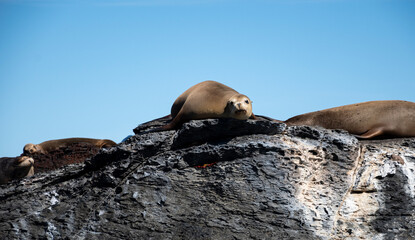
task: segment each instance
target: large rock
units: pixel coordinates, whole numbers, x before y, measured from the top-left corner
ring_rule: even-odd
[[[83,164],[76,164],[5,185],[0,189],[0,234],[6,239],[195,239],[415,239],[415,186],[415,139],[404,139],[361,141],[345,132],[308,127],[287,127],[283,124],[267,121],[220,119],[190,121],[176,131],[154,132],[146,133],[146,125],[135,129],[136,135],[116,147],[101,150],[98,154]]]

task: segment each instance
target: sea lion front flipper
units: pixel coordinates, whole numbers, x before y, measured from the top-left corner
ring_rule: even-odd
[[[363,134],[362,135],[358,135],[356,136],[357,138],[366,139],[375,138],[373,137],[379,136],[385,133],[384,132],[384,131],[382,127],[376,127],[378,128],[373,128],[369,130]]]

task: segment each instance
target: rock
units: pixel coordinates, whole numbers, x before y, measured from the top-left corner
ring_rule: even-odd
[[[32,177],[4,185],[0,190],[0,234],[7,239],[41,239],[45,238],[72,239],[411,239],[415,238],[414,226],[415,222],[415,138],[371,141],[360,141],[343,131],[302,126],[288,127],[284,124],[267,121],[241,121],[230,119],[191,120],[176,131],[145,133],[150,128],[162,125],[162,121],[144,124],[135,129],[136,134],[112,149],[103,149],[84,163],[69,165],[47,173],[39,173]]]

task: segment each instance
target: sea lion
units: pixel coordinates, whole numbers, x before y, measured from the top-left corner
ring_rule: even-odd
[[[154,131],[161,131],[175,129],[181,125],[184,122],[191,120],[214,118],[233,118],[243,120],[250,118],[255,119],[255,115],[252,112],[252,102],[246,95],[240,94],[233,89],[225,85],[215,81],[204,81],[191,87],[183,93],[176,99],[171,108],[171,114],[159,119],[163,119],[172,118],[171,122],[168,124],[153,130]]]
[[[366,139],[389,136],[392,137],[415,137],[415,103],[406,101],[393,100],[387,101],[373,101],[354,104],[337,107],[309,113],[304,114],[293,117],[284,122],[288,125],[301,125],[318,126],[329,129],[343,129],[355,135],[359,138]]]
[[[65,139],[51,140],[43,142],[39,144],[34,144],[30,143],[25,145],[23,150],[23,154],[26,155],[37,153],[47,154],[51,151],[53,151],[63,147],[65,147],[71,144],[82,143],[87,143],[92,144],[98,147],[99,148],[108,148],[116,145],[116,143],[110,140],[106,139],[102,139],[80,138],[67,138]]]
[[[26,156],[20,156],[14,158],[6,157],[0,158],[0,184],[4,184],[12,180],[19,179],[28,176],[32,176],[34,173],[34,162],[33,158]]]

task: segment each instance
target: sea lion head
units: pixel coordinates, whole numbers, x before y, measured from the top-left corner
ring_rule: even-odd
[[[28,154],[39,153],[37,152],[43,153],[43,152],[41,148],[38,144],[34,144],[30,143],[24,146],[23,152],[24,154]]]
[[[15,162],[14,165],[13,179],[24,178],[22,177],[31,176],[34,174],[34,159],[30,157],[26,156],[19,156],[21,157],[17,157]]]
[[[252,113],[252,102],[246,95],[240,94],[234,94],[228,101],[227,106],[226,108],[230,117],[242,120],[245,120],[251,117]]]
[[[34,162],[34,159],[31,157],[25,156],[21,156],[16,158],[15,166],[20,167],[26,167],[33,166]]]

